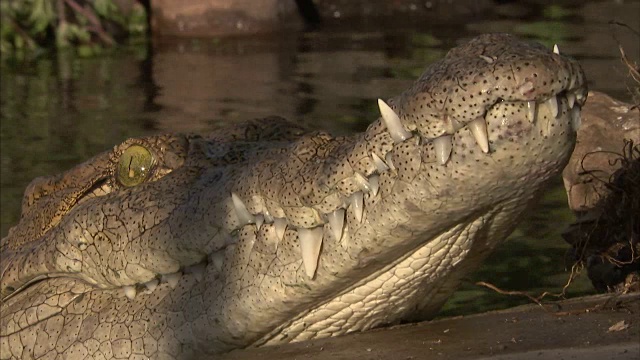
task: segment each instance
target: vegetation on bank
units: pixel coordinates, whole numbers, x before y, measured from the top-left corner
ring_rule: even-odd
[[[148,27],[147,12],[141,1],[137,0],[2,0],[0,4],[0,53],[4,57],[22,57],[27,53],[54,45],[58,48],[74,47],[80,56],[90,56],[127,38],[141,38],[145,36]]]

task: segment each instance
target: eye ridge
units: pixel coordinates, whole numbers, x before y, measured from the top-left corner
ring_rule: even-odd
[[[142,145],[135,144],[128,147],[122,154],[118,162],[116,174],[117,181],[122,185],[126,187],[130,187],[138,185],[146,181],[149,177],[156,162],[152,152]]]

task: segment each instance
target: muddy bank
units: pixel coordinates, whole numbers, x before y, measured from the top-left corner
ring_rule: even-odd
[[[383,328],[345,336],[276,346],[233,351],[220,358],[226,360],[253,359],[333,359],[489,359],[495,360],[520,359],[638,359],[640,355],[640,293],[619,296],[601,295],[579,298],[549,304],[543,308],[535,304],[470,316],[443,319],[427,322]]]

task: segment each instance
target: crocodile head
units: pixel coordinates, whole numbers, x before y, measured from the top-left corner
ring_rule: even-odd
[[[572,150],[586,92],[585,77],[577,62],[534,43],[523,42],[510,35],[484,35],[450,51],[445,58],[429,67],[414,85],[399,96],[379,103],[381,115],[364,133],[338,138],[321,132],[304,134],[300,128],[277,118],[251,122],[205,136],[169,135],[132,139],[60,175],[34,180],[25,193],[21,220],[2,241],[2,299],[0,341],[2,358],[37,358],[63,353],[68,358],[184,358],[190,354],[223,352],[235,348],[333,336],[411,318],[425,318],[435,313],[460,280],[511,232],[524,211],[537,197],[548,180],[563,168]]]

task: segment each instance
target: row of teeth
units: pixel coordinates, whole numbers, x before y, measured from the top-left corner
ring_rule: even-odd
[[[336,241],[341,241],[346,227],[345,220],[347,208],[351,210],[356,221],[361,223],[363,219],[365,194],[375,197],[379,191],[379,175],[387,171],[395,171],[392,158],[392,151],[386,153],[383,159],[375,153],[371,152],[371,158],[376,170],[368,176],[355,172],[353,176],[361,191],[356,191],[345,199],[343,206],[325,215],[325,219],[329,226],[329,230]],[[297,232],[300,245],[303,264],[306,274],[310,279],[315,276],[324,235],[324,224],[311,228],[297,227]],[[253,215],[242,200],[236,193],[231,193],[231,199],[240,227],[254,223],[258,231],[265,224],[273,224],[278,241],[282,240],[288,227],[290,226],[286,218],[280,218],[271,216],[268,211]],[[394,142],[399,143],[413,137],[412,133],[404,129],[397,114],[382,100],[378,100],[380,111],[384,122]]]
[[[166,284],[173,289],[175,289],[182,279],[183,275],[190,274],[194,278],[196,282],[200,282],[204,278],[206,263],[202,262],[191,266],[186,267],[181,271],[173,273],[159,275],[158,277],[144,283],[132,285],[123,286],[122,290],[125,296],[130,299],[134,299],[139,294],[151,294],[159,285]],[[221,271],[223,252],[218,252],[213,258],[213,264]]]
[[[398,116],[384,101],[379,99],[379,105],[385,124],[393,139],[397,143],[403,141],[411,137],[411,133],[406,130],[402,125]],[[489,144],[487,130],[487,125],[484,117],[480,116],[467,125],[474,138],[481,150],[485,153],[489,153]],[[432,142],[434,146],[438,162],[442,165],[446,164],[450,157],[453,146],[453,135],[447,134],[433,139]],[[583,101],[583,95],[579,93],[571,93],[567,92],[566,95],[568,105],[571,111],[571,124],[574,131],[578,131],[581,124],[581,108],[575,101]],[[555,95],[541,103],[549,108],[553,118],[557,118],[559,114],[560,100],[559,95]],[[536,101],[529,101],[527,104],[528,113],[526,118],[532,123],[535,121],[539,105]]]
[[[377,171],[368,177],[356,172],[354,176],[360,185],[361,191],[357,191],[347,198],[343,208],[339,208],[326,215],[326,219],[333,237],[338,241],[342,239],[345,228],[346,209],[351,209],[357,222],[361,222],[363,218],[364,204],[364,193],[368,192],[372,196],[376,196],[379,190],[379,174],[390,170],[395,171],[390,150],[383,159],[375,153],[370,154]],[[324,225],[311,228],[297,227],[303,264],[306,274],[310,279],[315,276],[324,234]],[[241,199],[236,193],[232,193],[231,198],[240,226],[255,224],[258,231],[264,224],[272,224],[279,241],[283,239],[289,225],[286,218],[275,218],[268,213],[252,214]],[[394,143],[400,143],[413,137],[413,134],[405,129],[395,111],[383,100],[377,99],[382,119]],[[151,293],[159,284],[167,282],[173,289],[180,282],[182,272],[163,275],[146,283],[123,287],[124,294],[132,300],[139,293]],[[489,144],[487,132],[487,125],[484,117],[479,117],[467,125],[483,153],[489,153]],[[432,140],[438,161],[442,165],[446,164],[450,157],[453,145],[452,135],[447,134]],[[576,100],[582,101],[582,94],[567,93],[566,98],[571,111],[573,128],[577,131],[580,124],[580,106],[576,104]],[[559,114],[559,101],[558,96],[553,96],[541,103],[546,105],[555,119]],[[197,282],[203,278],[205,265],[201,263],[184,269],[184,273],[192,273]],[[529,101],[528,106],[528,118],[531,122],[535,121],[538,105],[535,101]],[[213,264],[220,270],[222,266],[223,252],[218,252],[211,256]],[[558,53],[556,45],[554,52]]]
[[[354,193],[348,198],[345,204],[345,208],[340,208],[326,215],[330,230],[336,241],[340,241],[344,232],[346,209],[352,209],[356,221],[361,222],[363,217],[364,203],[364,192],[368,192],[372,196],[376,196],[379,189],[379,174],[389,170],[395,170],[392,160],[392,153],[388,151],[384,160],[375,153],[371,153],[371,158],[377,169],[377,173],[371,174],[368,178],[356,172],[355,176],[362,190]],[[322,225],[312,228],[297,228],[304,268],[308,277],[313,279],[316,271],[324,233]],[[237,194],[232,193],[231,197],[240,225],[255,224],[258,231],[265,222],[274,225],[278,240],[282,240],[288,225],[286,218],[272,218],[268,212],[255,215],[249,212],[246,206]],[[399,143],[411,138],[413,134],[404,128],[399,117],[389,105],[379,98],[378,103],[382,119],[394,142]],[[470,130],[479,146],[484,153],[489,153],[489,145],[487,133],[487,126],[484,118],[480,117],[468,124]],[[450,157],[452,148],[452,135],[445,135],[432,139],[439,163],[444,165]],[[575,105],[576,95],[567,96],[569,105],[575,110],[572,112],[575,130],[579,126],[580,110],[579,106]],[[551,110],[553,116],[558,117],[558,97],[554,96],[544,102]],[[537,106],[536,102],[532,100],[528,105],[531,110],[529,116],[530,122],[535,120]]]

